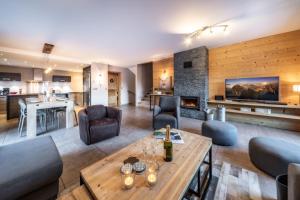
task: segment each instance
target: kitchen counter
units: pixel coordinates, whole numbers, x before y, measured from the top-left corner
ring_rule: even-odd
[[[25,94],[10,94],[6,95],[7,97],[14,96],[22,96],[35,95],[39,95],[39,93],[25,93],[27,94],[23,93]]]
[[[24,101],[27,98],[34,97],[38,97],[39,94],[35,93],[36,94],[11,94],[7,95],[6,104],[7,120],[8,120],[20,117],[19,116],[19,107],[18,102],[21,97]]]
[[[37,119],[36,121],[37,114],[37,110],[42,109],[49,109],[59,107],[64,107],[66,108],[66,112],[65,116],[66,120],[66,128],[70,128],[74,126],[74,102],[71,100],[65,100],[61,101],[56,100],[52,101],[44,101],[33,103],[27,102],[27,127],[26,132],[27,130],[27,136],[32,137],[36,136],[37,134]]]

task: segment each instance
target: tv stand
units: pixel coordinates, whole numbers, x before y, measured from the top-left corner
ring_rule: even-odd
[[[288,105],[288,104],[284,102],[272,101],[258,101],[252,100],[254,101],[250,100],[244,100],[238,99],[235,99],[231,100],[225,100],[228,101],[241,102],[241,103],[245,102],[243,103],[256,103],[267,104],[282,105]]]
[[[252,102],[238,101],[240,102],[234,101],[229,100],[221,101],[212,100],[208,102],[209,107],[216,107],[219,105],[223,105],[226,109],[227,116],[227,120],[231,121],[235,121],[245,123],[260,125],[276,128],[295,131],[300,131],[300,106],[298,105],[277,104],[263,103]]]

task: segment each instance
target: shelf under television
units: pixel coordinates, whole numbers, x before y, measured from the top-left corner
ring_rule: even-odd
[[[237,110],[231,109],[226,109],[226,112],[229,113],[239,114],[246,115],[258,116],[265,117],[274,118],[285,119],[296,120],[300,120],[300,116],[294,115],[285,114],[271,113],[271,114],[255,112],[250,112]]]
[[[211,104],[215,104],[232,105],[236,105],[241,107],[244,106],[256,107],[267,108],[279,108],[296,109],[300,109],[300,106],[298,105],[289,105],[271,104],[262,103],[252,102],[240,102],[228,100],[221,101],[215,100],[209,100],[208,103]]]

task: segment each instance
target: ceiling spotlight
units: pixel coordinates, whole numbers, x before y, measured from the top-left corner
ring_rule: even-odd
[[[192,41],[192,39],[199,39],[201,38],[201,34],[204,32],[210,31],[208,32],[211,34],[219,33],[223,33],[227,30],[228,26],[228,25],[223,24],[219,24],[217,25],[205,26],[189,34],[185,40],[185,43],[189,42],[188,43],[190,44]],[[187,38],[189,38],[189,39],[187,42]]]
[[[52,68],[51,67],[47,68],[44,72],[46,74],[47,74],[52,71]]]
[[[7,58],[3,58],[4,62],[7,62],[9,60]]]
[[[190,45],[192,41],[192,38],[190,37],[186,37],[184,41],[184,42],[186,45]]]

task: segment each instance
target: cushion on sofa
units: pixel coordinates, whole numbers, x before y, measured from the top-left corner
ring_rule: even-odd
[[[44,186],[51,184],[58,180],[62,173],[63,165],[55,144],[50,136],[46,137],[39,136],[38,138],[0,147],[0,192],[1,199],[15,199],[23,196],[35,190],[37,190]]]

